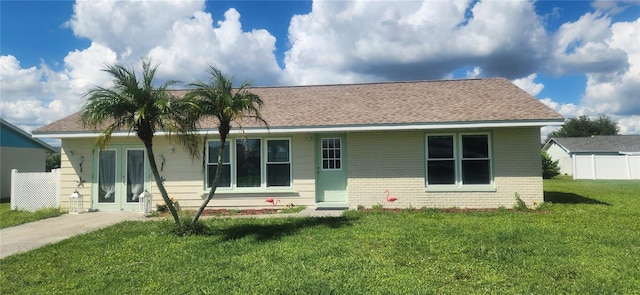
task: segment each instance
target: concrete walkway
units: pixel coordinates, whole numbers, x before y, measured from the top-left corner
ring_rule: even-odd
[[[48,244],[59,242],[72,236],[97,230],[123,221],[132,220],[150,220],[141,213],[135,212],[91,212],[93,213],[71,214],[67,214],[57,217],[45,219],[8,228],[0,229],[0,259],[17,253],[24,252],[41,247]],[[283,214],[247,215],[242,217],[253,218],[284,217],[337,217],[342,215],[343,210],[317,210],[314,208],[308,208],[298,213]]]

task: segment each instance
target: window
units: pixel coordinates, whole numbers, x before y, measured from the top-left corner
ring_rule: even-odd
[[[428,180],[428,184],[455,184],[456,177],[455,174],[455,164],[454,141],[454,137],[450,135],[445,136],[428,136],[428,159],[427,164]]]
[[[287,187],[291,186],[291,164],[290,139],[266,139],[252,138],[250,139],[241,139],[229,140],[226,145],[221,174],[222,178],[219,187],[232,189],[237,188],[254,188]],[[220,148],[220,140],[209,141],[206,187],[210,187],[213,182],[217,165],[217,158]]]
[[[461,135],[462,154],[461,163],[462,184],[490,184],[491,180],[491,174],[488,143],[488,135]]]
[[[267,140],[267,187],[285,187],[290,186],[291,180],[291,170],[290,153],[289,140]]]
[[[323,138],[322,141],[322,170],[341,170],[341,138]]]
[[[236,139],[236,183],[237,187],[261,187],[261,159],[260,155],[261,147],[261,141],[258,139],[247,139],[245,144],[245,139]]]
[[[428,135],[426,140],[427,178],[427,187],[440,186],[449,186],[490,185],[492,181],[491,167],[490,146],[489,134],[464,134],[452,135]]]
[[[208,144],[207,181],[206,186],[210,188],[213,183],[218,164],[217,164],[220,151],[221,143],[220,141],[209,141]],[[231,187],[231,173],[230,154],[230,150],[228,140],[225,144],[225,148],[224,153],[222,164],[221,177],[218,187]]]

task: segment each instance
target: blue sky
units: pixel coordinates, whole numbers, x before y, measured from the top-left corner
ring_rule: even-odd
[[[385,81],[479,78],[500,76],[507,78],[566,117],[608,115],[618,122],[623,134],[640,134],[640,19],[640,1],[430,1],[158,1],[113,1],[0,1],[1,21],[0,66],[1,70],[0,116],[28,132],[77,111],[82,103],[82,94],[92,85],[108,85],[110,78],[99,70],[107,63],[119,63],[139,67],[141,57],[160,63],[159,78],[189,81],[206,78],[206,68],[210,63],[241,80],[249,80],[255,85],[288,85],[354,83]],[[544,134],[553,128],[543,128]]]

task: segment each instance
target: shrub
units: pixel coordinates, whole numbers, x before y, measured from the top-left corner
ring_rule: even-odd
[[[378,204],[372,206],[372,209],[377,211],[381,211],[383,209],[383,205],[378,203]]]
[[[558,164],[559,162],[558,160],[554,161],[552,159],[548,154],[547,152],[543,150],[541,154],[542,156],[542,174],[544,179],[550,179],[554,177],[559,174],[560,174],[560,168]]]
[[[521,199],[519,194],[517,193],[515,193],[516,203],[513,208],[515,210],[524,211],[529,209],[524,201]]]
[[[171,227],[171,232],[178,236],[204,235],[211,233],[211,229],[204,223],[199,220],[194,223],[193,220],[193,215],[189,213],[185,212],[180,212],[180,222],[177,224],[173,224],[173,227]]]

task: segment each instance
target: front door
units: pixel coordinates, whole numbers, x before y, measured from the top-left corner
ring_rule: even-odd
[[[347,184],[347,173],[346,160],[347,154],[344,134],[321,134],[317,137],[316,148],[317,153],[316,160],[316,201],[318,207],[348,207]]]
[[[98,152],[97,161],[97,184],[93,191],[93,209],[105,211],[134,211],[139,210],[138,197],[148,186],[149,181],[148,168],[145,152],[143,148],[128,146],[119,146],[107,149]]]

